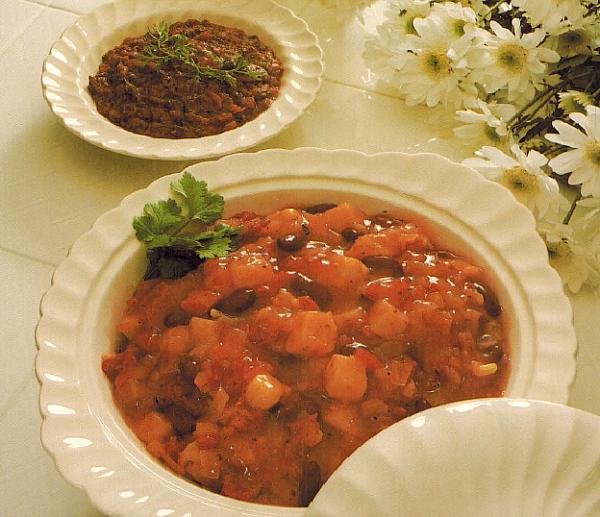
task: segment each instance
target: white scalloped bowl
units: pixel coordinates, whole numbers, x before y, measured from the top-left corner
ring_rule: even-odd
[[[475,260],[490,271],[496,292],[510,320],[511,372],[507,390],[508,396],[534,398],[565,403],[575,370],[575,336],[571,321],[571,309],[556,272],[549,266],[545,246],[536,233],[532,215],[503,187],[488,181],[474,171],[435,155],[408,155],[397,153],[367,155],[353,151],[330,151],[308,148],[290,151],[270,150],[252,154],[239,154],[195,165],[187,169],[225,197],[227,214],[249,209],[264,212],[296,204],[350,201],[371,214],[381,209],[393,209],[425,219],[440,243]],[[102,354],[112,351],[117,338],[116,325],[145,268],[144,249],[134,236],[130,223],[147,202],[168,198],[170,184],[176,174],[159,179],[146,188],[125,198],[120,206],[101,216],[92,229],[74,244],[69,257],[59,266],[41,306],[42,316],[36,333],[39,350],[36,367],[42,385],[40,402],[44,420],[41,439],[62,473],[71,483],[86,489],[92,500],[107,514],[131,515],[231,517],[235,515],[256,516],[301,516],[304,510],[245,503],[214,494],[174,475],[151,458],[121,418],[100,367]]]
[[[288,9],[270,0],[171,0],[167,2],[153,2],[145,0],[116,0],[101,6],[78,19],[74,25],[68,28],[54,44],[43,65],[42,88],[45,99],[66,128],[85,140],[110,151],[142,158],[169,160],[196,160],[219,156],[251,147],[275,135],[298,118],[313,101],[320,87],[324,67],[322,54],[316,35],[310,31],[305,22]],[[212,22],[242,29],[248,34],[255,34],[273,49],[283,64],[284,72],[278,97],[271,106],[256,118],[235,129],[218,134],[199,138],[173,139],[155,138],[126,131],[99,114],[87,88],[90,76],[96,73],[104,53],[122,42],[125,37],[144,34],[148,29],[163,20],[170,23],[191,18],[207,19]]]
[[[343,463],[324,485],[310,506],[305,517],[395,517],[399,516],[422,517],[579,517],[600,515],[600,416],[565,406],[544,402],[519,399],[482,399],[433,408],[391,426],[368,441]]]

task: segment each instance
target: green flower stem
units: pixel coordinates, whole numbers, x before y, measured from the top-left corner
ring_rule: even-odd
[[[499,8],[506,0],[499,0],[489,8],[489,10],[483,15],[482,16],[483,19],[487,18],[491,14]]]
[[[548,158],[552,158],[562,153],[565,148],[565,147],[558,144],[552,146],[549,146],[547,149],[543,154]]]
[[[582,197],[581,190],[578,190],[578,191],[575,197],[572,202],[569,210],[565,216],[562,222],[562,224],[563,224],[567,225],[572,217],[575,211],[577,204],[577,203]]]
[[[538,94],[526,105],[514,114],[507,122],[507,128],[512,129],[514,125],[513,122],[523,115],[530,108],[543,99],[545,103],[556,91],[561,89],[564,86],[577,79],[588,76],[590,73],[594,73],[594,70],[589,70],[584,73],[565,79],[553,86],[551,86],[547,89],[542,91]],[[543,104],[542,102],[533,113],[533,114],[537,113]],[[548,94],[551,94],[549,98],[545,99]]]
[[[588,10],[586,14],[586,16],[589,16],[598,12],[599,10],[600,12],[600,4],[595,4],[597,5],[591,5]]]

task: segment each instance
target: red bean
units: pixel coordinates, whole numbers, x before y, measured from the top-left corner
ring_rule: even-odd
[[[498,345],[493,345],[493,346],[485,350],[483,354],[483,358],[488,362],[492,362],[497,363],[501,361],[504,355],[502,347]]]
[[[314,300],[321,309],[325,309],[331,301],[331,295],[326,287],[325,287],[306,276],[299,273],[296,273],[292,279],[291,288],[296,295],[303,296],[308,296]]]
[[[478,283],[474,283],[476,290],[482,294],[484,299],[484,307],[487,312],[491,316],[495,318],[499,316],[502,312],[502,308],[499,302],[494,294],[488,289],[482,285]]]
[[[308,506],[314,498],[322,485],[321,480],[321,473],[319,464],[314,461],[309,461],[303,465],[298,490],[298,501],[300,506]]]
[[[253,305],[257,298],[255,291],[252,289],[238,289],[219,301],[214,307],[216,309],[228,315],[236,315],[242,313]]]
[[[167,315],[164,321],[164,325],[167,327],[173,327],[183,325],[187,325],[190,320],[190,316],[182,311],[177,311]]]
[[[329,203],[323,203],[321,204],[317,204],[304,209],[304,211],[310,214],[319,214],[327,211],[333,208],[337,208],[337,204]]]
[[[362,259],[362,262],[368,267],[373,270],[381,272],[385,272],[392,273],[389,275],[382,275],[385,276],[403,276],[403,270],[402,266],[399,261],[391,257],[387,256],[370,256]]]
[[[353,242],[357,240],[360,235],[360,234],[356,229],[352,228],[346,228],[341,231],[342,238],[343,237],[346,241],[351,242]]]
[[[383,213],[382,214],[378,214],[370,218],[371,224],[379,226],[383,228],[388,228],[393,226],[402,225],[403,221],[395,218],[387,214]]]
[[[297,251],[303,247],[306,242],[306,236],[304,235],[301,236],[293,234],[286,234],[279,238],[278,238],[276,242],[278,247],[284,251],[289,252]]]

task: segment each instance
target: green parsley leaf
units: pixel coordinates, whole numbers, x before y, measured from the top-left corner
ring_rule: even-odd
[[[208,226],[220,218],[224,207],[223,197],[216,193],[209,192],[205,182],[197,180],[186,171],[180,179],[171,183],[171,189],[176,198],[145,204],[143,215],[133,218],[133,225],[137,238],[146,244],[148,263],[145,279],[160,277],[165,278],[179,278],[197,267],[203,260],[227,255],[234,247],[234,241],[241,230],[221,223],[212,228]],[[191,221],[198,223],[202,223],[206,229],[198,233],[183,232]]]
[[[147,243],[148,249],[160,248],[167,247],[173,245],[173,237],[167,234],[161,234],[154,237],[151,241]]]
[[[173,199],[154,203],[145,204],[142,216],[134,217],[133,226],[138,239],[145,242],[152,242],[156,237],[165,232],[173,225],[182,222],[181,209]]]
[[[209,241],[203,234],[196,236],[200,246],[196,249],[196,253],[199,258],[206,259],[226,256],[232,249],[232,240],[239,234],[239,230],[228,225],[220,225],[215,230]],[[209,244],[205,244],[208,240]]]
[[[171,186],[172,190],[184,200],[188,211],[188,218],[209,224],[217,220],[222,214],[224,207],[224,200],[222,196],[216,193],[209,192],[207,188],[206,182],[196,180],[189,172],[185,172],[181,179],[172,183]]]

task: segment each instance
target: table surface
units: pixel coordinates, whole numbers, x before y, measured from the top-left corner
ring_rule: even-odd
[[[187,163],[149,161],[121,156],[96,148],[67,132],[49,110],[42,97],[39,78],[43,59],[58,36],[82,14],[101,4],[104,0],[0,0],[0,104],[3,122],[0,128],[0,277],[5,294],[0,301],[0,311],[4,318],[0,330],[2,381],[0,397],[0,513],[2,517],[77,517],[100,516],[84,493],[64,482],[40,444],[39,385],[34,373],[35,344],[34,335],[40,298],[49,286],[54,268],[63,260],[73,242],[90,227],[100,214],[117,205],[124,196],[149,184],[158,177],[181,170]],[[367,152],[390,151],[433,151],[458,161],[471,153],[427,118],[432,115],[423,107],[407,107],[404,102],[372,83],[374,75],[361,58],[364,43],[383,14],[384,2],[379,0],[358,15],[325,8],[320,0],[285,0],[280,3],[293,9],[319,36],[327,64],[324,83],[316,101],[298,121],[259,148],[293,148],[307,145],[331,149],[351,148]],[[571,297],[579,346],[577,375],[570,400],[572,406],[600,414],[600,297],[589,291]]]

